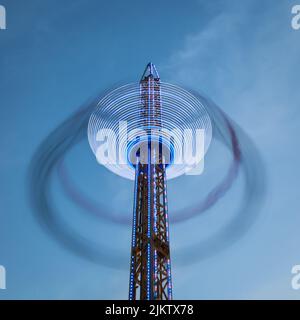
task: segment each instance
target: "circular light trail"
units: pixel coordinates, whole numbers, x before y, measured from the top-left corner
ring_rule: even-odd
[[[67,196],[75,203],[86,211],[113,223],[122,223],[127,224],[131,215],[127,217],[112,213],[111,209],[103,206],[81,192],[69,179],[66,169],[62,164],[65,156],[79,143],[86,139],[86,129],[91,115],[103,97],[103,94],[83,106],[52,131],[42,142],[33,156],[29,169],[29,183],[28,187],[31,204],[36,217],[43,227],[48,231],[63,245],[75,253],[97,263],[114,268],[120,268],[127,267],[128,257],[117,249],[113,250],[107,248],[106,244],[96,243],[90,239],[83,238],[82,235],[64,221],[63,216],[53,198],[51,190],[51,182],[54,175],[58,172],[60,180]],[[232,161],[223,179],[205,195],[192,207],[175,212],[170,215],[171,222],[182,222],[199,215],[210,209],[225,196],[232,186],[239,173],[244,176],[245,184],[242,201],[233,218],[228,220],[226,225],[218,232],[205,240],[190,245],[176,253],[179,264],[186,265],[187,261],[191,263],[200,260],[218,252],[236,241],[251,227],[259,212],[265,192],[265,173],[263,163],[259,153],[251,139],[214,103],[196,92],[192,94],[206,107],[212,124],[214,139],[218,140],[230,150]]]
[[[107,168],[116,174],[128,179],[134,180],[135,174],[134,166],[135,160],[132,154],[132,151],[142,147],[143,142],[147,143],[149,132],[149,126],[144,122],[144,118],[141,114],[141,104],[140,83],[133,83],[125,85],[114,90],[105,95],[98,103],[89,120],[88,127],[88,137],[89,143],[95,155],[103,142],[98,140],[98,133],[102,130],[110,131],[114,133],[114,138],[107,142],[113,147],[117,148],[118,161],[113,157],[108,157],[108,161],[106,160],[102,162]],[[195,152],[195,142],[193,138],[196,137],[197,130],[202,130],[204,134],[204,151],[202,155],[196,159],[197,163],[194,164],[193,167],[202,160],[209,147],[212,137],[212,127],[210,118],[206,108],[205,101],[186,90],[178,86],[172,84],[161,82],[161,89],[160,93],[162,109],[162,116],[161,127],[151,126],[151,141],[153,141],[161,139],[165,148],[165,152],[169,154],[170,162],[166,169],[167,179],[178,177],[190,171],[192,167],[183,159],[185,155],[193,155]],[[187,130],[190,130],[190,135],[183,136]],[[126,126],[121,126],[120,123],[126,123]],[[116,146],[112,146],[115,142]]]

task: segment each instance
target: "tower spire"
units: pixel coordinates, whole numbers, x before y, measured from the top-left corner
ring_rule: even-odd
[[[149,77],[153,77],[154,79],[158,79],[160,78],[156,68],[154,64],[151,62],[149,62],[146,67],[143,73],[141,80],[144,80]]]
[[[146,67],[140,82],[141,108],[141,113],[142,121],[147,128],[148,136],[148,152],[145,158],[149,160],[145,162],[140,161],[138,156],[135,168],[135,177],[132,238],[130,269],[129,299],[134,300],[138,299],[145,300],[172,300],[171,267],[170,256],[168,212],[166,182],[166,166],[162,152],[162,141],[160,136],[159,141],[159,148],[152,147],[152,143],[153,138],[150,130],[152,126],[161,127],[162,106],[161,105],[160,79],[157,71],[154,65],[150,62]],[[140,148],[140,152],[146,149]]]

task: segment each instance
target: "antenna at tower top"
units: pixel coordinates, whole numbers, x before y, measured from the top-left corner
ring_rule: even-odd
[[[149,62],[146,67],[141,79],[142,80],[146,79],[144,78],[153,77],[154,79],[158,79],[160,78],[156,68],[154,64],[151,62]]]

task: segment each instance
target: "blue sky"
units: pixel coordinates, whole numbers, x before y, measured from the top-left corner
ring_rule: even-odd
[[[217,103],[233,120],[237,122],[255,143],[263,159],[267,180],[264,202],[254,224],[246,234],[231,246],[215,254],[206,259],[190,264],[189,259],[180,262],[180,249],[213,234],[229,220],[240,200],[243,182],[241,177],[221,201],[205,215],[171,227],[174,297],[178,299],[283,298],[300,299],[300,292],[291,288],[291,267],[300,263],[299,204],[299,179],[297,139],[300,133],[299,82],[300,31],[291,29],[291,8],[297,1],[246,0],[242,1],[155,1],[150,1],[42,0],[1,0],[7,11],[7,31],[0,30],[0,177],[0,263],[7,269],[7,290],[0,290],[0,299],[115,299],[127,298],[129,264],[120,259],[118,268],[110,268],[90,261],[66,249],[39,225],[34,216],[28,200],[28,167],[35,150],[47,135],[89,98],[117,83],[138,80],[146,63],[151,60],[155,63],[163,80],[182,84],[205,93]],[[72,178],[82,191],[121,214],[131,215],[133,186],[131,182],[115,176],[97,164],[86,140],[71,150],[65,161]],[[52,179],[53,198],[65,222],[73,227],[79,234],[105,246],[116,254],[129,255],[130,245],[130,228],[108,223],[86,213],[66,198],[57,179]],[[200,195],[220,177],[231,159],[224,147],[215,141],[206,160],[204,175],[197,177],[185,177],[170,182],[168,187],[170,211],[196,203]]]

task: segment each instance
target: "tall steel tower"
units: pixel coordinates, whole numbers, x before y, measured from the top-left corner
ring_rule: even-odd
[[[141,147],[139,153],[136,154],[135,173],[134,199],[130,272],[129,300],[168,300],[172,299],[171,265],[170,259],[169,230],[166,179],[166,162],[165,157],[162,151],[163,147],[162,138],[158,137],[158,141],[154,148],[153,137],[151,133],[151,128],[160,129],[162,126],[162,112],[160,79],[155,66],[150,62],[146,67],[140,83],[140,96],[141,104],[140,115],[143,126],[147,133],[146,149]]]

